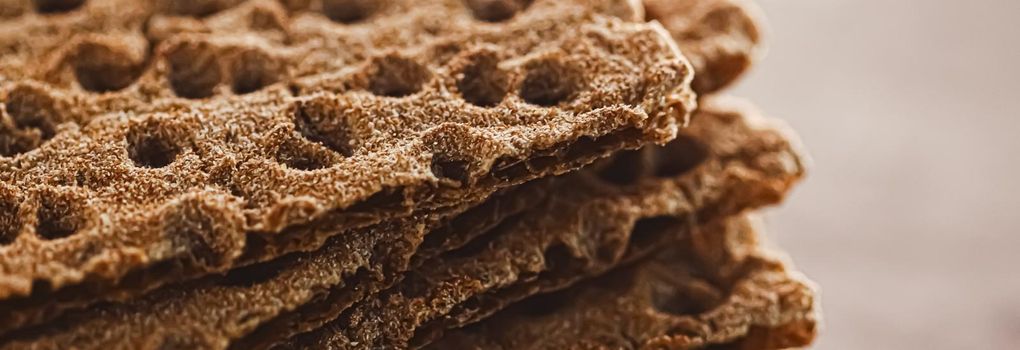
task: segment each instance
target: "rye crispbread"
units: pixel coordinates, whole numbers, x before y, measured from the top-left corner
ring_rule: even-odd
[[[357,305],[324,328],[295,338],[288,346],[298,348],[417,348],[437,339],[446,330],[475,322],[527,296],[561,289],[584,278],[597,275],[622,262],[639,259],[673,237],[684,236],[703,223],[780,201],[804,171],[796,148],[783,131],[732,99],[711,99],[695,116],[693,124],[664,149],[647,149],[614,157],[598,171],[569,175],[545,203],[486,234],[462,248],[441,255],[408,273],[400,284]]]
[[[692,85],[697,94],[709,94],[731,85],[753,65],[763,49],[763,32],[764,25],[757,6],[752,0],[643,0],[647,19],[659,21],[670,33],[694,67],[696,74]]]
[[[791,268],[782,256],[759,245],[754,221],[746,217],[734,217],[712,223],[698,229],[650,258],[556,293],[532,297],[476,324],[453,331],[430,348],[437,349],[671,349],[779,350],[806,347],[815,339],[818,326],[818,302],[814,285]]]
[[[373,2],[363,15],[350,17],[332,12],[331,2],[281,5],[275,1],[209,2],[209,7],[176,7],[183,3],[164,1],[87,0],[82,3],[24,10],[0,23],[0,99],[3,103],[0,130],[0,217],[6,225],[0,240],[0,304],[0,332],[51,319],[66,309],[99,301],[123,299],[163,285],[274,258],[288,252],[313,250],[327,237],[392,218],[437,211],[481,200],[496,191],[531,179],[566,172],[619,149],[669,141],[694,107],[690,68],[660,25],[636,23],[641,10],[629,1],[535,1],[503,16],[488,14],[475,3],[450,0]]]
[[[413,303],[393,302],[377,312],[385,320],[417,307],[413,300],[431,300],[439,304],[420,310],[433,318],[413,321],[374,333],[372,328],[345,328],[367,336],[393,335],[388,341],[411,341],[421,323],[428,332],[418,342],[424,343],[452,324],[443,317],[460,318],[461,323],[477,319],[530,294],[564,287],[578,278],[605,270],[628,256],[636,258],[670,233],[707,218],[718,217],[777,202],[803,172],[798,149],[774,123],[764,121],[734,101],[712,99],[679,140],[666,146],[616,157],[613,162],[516,189],[472,209],[442,229],[434,230],[424,240],[439,234],[433,249],[419,249],[413,272],[402,284],[381,295],[411,298]],[[6,347],[58,348],[72,344],[80,348],[153,347],[187,338],[191,347],[225,348],[232,340],[236,348],[265,347],[291,332],[310,329],[336,318],[343,320],[346,307],[385,283],[411,258],[407,256],[421,240],[429,221],[422,219],[412,231],[377,229],[359,241],[347,242],[348,235],[335,237],[321,250],[233,271],[226,277],[159,291],[136,301],[92,308],[63,318],[53,325],[7,339]],[[527,186],[546,186],[548,200],[542,205],[507,204],[530,192]],[[498,301],[480,312],[466,310],[472,299]],[[366,301],[346,314],[374,315],[373,301]],[[524,269],[539,280],[502,275],[508,269]],[[651,231],[632,238],[630,228],[636,225]],[[418,296],[404,294],[411,288],[435,293]],[[332,328],[327,327],[293,340],[299,342]],[[654,227],[657,222],[672,223],[669,227]],[[439,285],[423,283],[420,274]],[[570,264],[552,263],[554,257]],[[375,343],[360,342],[367,348]]]

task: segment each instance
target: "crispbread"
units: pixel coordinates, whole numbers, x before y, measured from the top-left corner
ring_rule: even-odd
[[[719,216],[778,201],[802,173],[799,155],[784,133],[755,119],[729,101],[707,100],[707,108],[679,141],[664,148],[639,151],[653,155],[645,168],[622,164],[610,164],[549,180],[549,201],[537,206],[512,203],[524,193],[542,193],[527,189],[543,183],[531,183],[477,207],[424,238],[440,237],[419,249],[415,273],[435,274],[439,278],[449,271],[464,270],[466,279],[483,278],[488,269],[500,270],[500,260],[515,266],[522,265],[536,273],[547,269],[562,274],[568,266],[547,266],[542,257],[545,251],[573,255],[594,265],[569,267],[571,271],[580,267],[605,268],[622,259],[631,227],[640,217],[666,215],[679,222]],[[241,285],[212,282],[162,290],[142,299],[119,305],[94,307],[56,322],[54,327],[45,327],[7,339],[6,347],[60,348],[71,343],[80,348],[156,346],[179,338],[195,340],[188,346],[223,348],[233,339],[251,334],[233,345],[239,348],[255,348],[271,344],[276,337],[334,319],[356,298],[367,292],[349,281],[332,277],[316,280],[313,276],[342,276],[360,268],[379,281],[388,280],[385,254],[354,261],[320,256],[330,251],[351,249],[342,244],[346,235],[334,237],[322,250],[309,254],[287,269]],[[508,258],[505,246],[496,245],[501,254],[491,255],[484,248],[499,241],[520,249],[520,259],[537,254],[536,259],[503,261]],[[376,240],[417,241],[407,233],[374,231],[369,235]],[[500,284],[477,289],[466,282],[463,297],[499,290]],[[521,289],[498,295],[507,302],[533,292]],[[631,250],[636,257],[657,235],[653,232]],[[293,283],[292,278],[278,276],[306,276],[310,284]],[[454,250],[432,261],[428,258],[450,248]],[[428,312],[446,314],[449,309],[439,308]],[[390,318],[397,309],[386,309],[385,316]],[[491,220],[483,213],[499,213]],[[505,219],[523,208],[527,211]],[[633,171],[638,176],[622,176]],[[259,271],[258,265],[246,269]]]
[[[584,172],[566,177],[549,200],[460,249],[446,253],[409,272],[400,284],[359,304],[322,329],[295,338],[288,346],[295,348],[413,348],[428,344],[448,329],[475,322],[512,303],[533,294],[558,290],[589,276],[599,274],[621,262],[639,258],[672,237],[683,234],[707,221],[778,202],[803,172],[799,157],[783,133],[771,128],[750,111],[734,107],[734,101],[708,100],[690,128],[664,149],[648,149],[616,157],[597,172]]]
[[[32,344],[37,348],[150,348],[182,342],[190,348],[224,348],[232,339],[243,338],[254,347],[285,338],[290,334],[313,329],[325,322],[316,318],[331,319],[350,304],[391,284],[407,269],[412,254],[427,255],[415,251],[427,231],[436,248],[457,246],[456,240],[447,238],[463,236],[462,231],[484,231],[541,200],[553,179],[542,179],[518,186],[493,196],[480,205],[465,204],[441,214],[425,213],[374,225],[331,238],[322,249],[309,253],[294,253],[272,261],[231,270],[224,276],[213,276],[156,291],[133,301],[120,304],[110,304],[72,313],[47,325],[16,331],[0,339],[0,348],[29,346],[21,340],[48,336],[65,325],[92,327],[112,333],[93,338],[91,332],[76,329],[70,333],[55,332],[74,339],[62,344],[43,339]],[[331,230],[331,227],[316,227],[315,230]]]
[[[42,14],[27,12],[0,25],[2,122],[0,126],[0,216],[15,225],[0,240],[0,294],[0,332],[52,318],[64,309],[106,299],[122,299],[165,284],[266,260],[288,252],[313,250],[325,237],[416,212],[437,212],[483,199],[493,192],[535,178],[569,171],[618,149],[669,141],[694,105],[689,66],[659,25],[627,22],[640,12],[627,1],[538,1],[502,22],[479,20],[460,0],[387,1],[358,23],[334,23],[314,10],[290,12],[271,1],[250,1],[210,16],[207,9],[177,9],[168,1],[145,2],[89,0],[71,11]],[[168,10],[209,16],[199,19],[157,15]]]
[[[763,24],[757,7],[751,0],[643,0],[647,19],[660,21],[670,33],[694,67],[696,74],[692,86],[698,94],[707,94],[719,90],[731,84],[746,72],[755,61],[763,47],[762,33]]]
[[[481,322],[452,332],[431,347],[435,349],[691,349],[700,348],[721,349],[772,350],[806,347],[815,338],[818,307],[813,285],[767,249],[759,247],[752,223],[745,217],[736,217],[712,224],[697,230],[680,242],[669,246],[652,258],[553,294],[537,296],[513,306]]]

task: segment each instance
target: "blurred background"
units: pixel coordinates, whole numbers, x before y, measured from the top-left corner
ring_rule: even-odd
[[[770,23],[768,55],[730,92],[753,99],[767,114],[786,119],[800,134],[814,161],[809,177],[768,220],[773,240],[788,250],[798,267],[821,285],[825,326],[816,349],[1020,349],[1020,136],[1020,0],[930,1],[926,0],[758,0]]]

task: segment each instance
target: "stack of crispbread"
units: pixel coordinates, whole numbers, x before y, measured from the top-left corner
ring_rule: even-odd
[[[810,345],[816,326],[816,302],[811,285],[759,244],[750,211],[780,202],[805,171],[796,139],[779,122],[760,116],[746,101],[716,94],[751,65],[760,45],[759,22],[750,5],[732,0],[645,1],[598,0],[4,0],[0,5],[0,308],[0,348],[77,349],[198,348],[701,348],[778,349]]]

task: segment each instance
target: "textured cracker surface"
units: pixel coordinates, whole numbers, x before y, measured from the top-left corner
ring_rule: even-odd
[[[617,156],[599,172],[581,173],[566,177],[549,200],[460,249],[454,250],[408,273],[400,285],[360,303],[325,328],[298,337],[289,345],[294,348],[400,348],[424,346],[447,330],[475,322],[529,295],[558,290],[589,276],[600,274],[620,262],[638,259],[672,237],[682,236],[701,223],[778,202],[803,172],[800,159],[785,135],[735,100],[710,99],[696,115],[693,123],[677,140],[661,149],[647,149]]]
[[[721,89],[731,84],[746,72],[756,60],[763,46],[763,23],[756,4],[749,0],[643,0],[647,19],[659,21],[669,31],[693,66],[696,73],[692,88],[700,94],[707,94]]]
[[[534,297],[517,304],[479,323],[452,332],[431,347],[437,349],[695,349],[711,346],[715,349],[770,350],[810,346],[817,332],[817,302],[814,287],[773,253],[758,245],[756,231],[747,217],[734,217],[698,228],[649,259],[553,294]]]
[[[406,269],[409,254],[421,240],[429,221],[421,218],[408,219],[403,226],[378,225],[364,235],[334,237],[323,249],[241,269],[222,278],[158,291],[134,302],[92,308],[60,320],[59,327],[50,327],[6,342],[5,347],[61,348],[73,344],[79,348],[156,347],[188,339],[190,347],[223,348],[241,337],[238,349],[262,346],[298,322],[305,327],[356,313],[365,325],[348,329],[368,338],[360,347],[370,347],[385,334],[391,342],[410,341],[419,325],[434,332],[482,317],[537,291],[564,287],[583,274],[598,273],[622,260],[625,255],[638,256],[683,223],[698,217],[718,217],[777,202],[803,172],[799,154],[782,130],[732,99],[709,99],[691,127],[684,130],[682,138],[664,147],[619,155],[610,162],[553,180],[550,185],[538,182],[494,198],[449,223],[453,231],[467,231],[473,237],[432,245],[436,248],[418,250],[422,261],[406,281],[386,294],[405,299],[389,299],[385,309],[370,313],[381,299],[370,299],[342,315],[346,306],[386,281],[394,269]],[[525,205],[511,205],[517,197],[528,196],[530,186],[552,186],[548,201],[515,215]],[[669,217],[670,227],[652,227],[629,245],[632,229],[642,218]],[[474,312],[463,307],[474,297],[496,301],[490,308]],[[378,329],[378,321],[406,315],[415,311],[422,319],[395,319],[390,328]],[[459,237],[460,233],[436,229],[429,236]],[[300,338],[333,334],[329,326]],[[432,294],[413,296],[404,292],[413,287]],[[431,260],[438,251],[454,250]],[[253,333],[264,322],[274,323]],[[428,276],[429,284],[414,276]]]
[[[0,331],[48,319],[64,309],[100,298],[121,298],[168,282],[273,258],[289,251],[312,250],[326,237],[419,210],[436,210],[483,198],[497,190],[535,178],[569,171],[618,149],[669,141],[694,106],[689,65],[659,25],[637,23],[641,10],[628,1],[539,1],[507,13],[455,0],[357,2],[358,14],[338,13],[332,2],[219,1],[207,2],[88,0],[76,7],[73,1],[54,1],[34,10],[28,2],[18,2],[0,25],[0,103],[0,220],[7,224],[0,242],[0,309],[5,314]],[[306,229],[317,226],[336,227],[330,231]]]
[[[211,276],[198,281],[165,288],[129,302],[92,307],[86,310],[73,312],[51,323],[31,330],[14,332],[0,342],[0,347],[64,348],[72,344],[80,348],[152,348],[188,339],[187,347],[247,349],[266,346],[298,332],[312,330],[333,318],[356,301],[393,283],[399,274],[411,268],[411,255],[418,257],[434,256],[432,252],[456,244],[458,236],[471,236],[467,232],[484,231],[544,198],[551,179],[545,179],[519,186],[508,192],[495,195],[480,205],[465,204],[440,215],[424,213],[371,226],[331,238],[322,249],[309,253],[296,253],[272,261],[232,270],[223,277]],[[421,246],[423,235],[429,239],[428,250]],[[96,338],[97,329],[106,333]],[[62,327],[71,327],[70,331],[57,329]],[[37,338],[33,342],[18,340]],[[231,345],[236,338],[243,341]],[[329,231],[331,227],[317,227]]]

